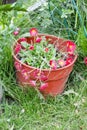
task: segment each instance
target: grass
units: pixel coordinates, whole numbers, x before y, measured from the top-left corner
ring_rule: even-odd
[[[1,32],[0,39],[0,84],[3,88],[4,92],[3,99],[0,105],[0,130],[86,130],[87,128],[87,76],[87,66],[84,65],[83,60],[83,56],[80,51],[77,61],[66,85],[65,91],[60,95],[54,98],[48,96],[46,100],[44,100],[41,96],[41,95],[37,93],[34,89],[28,89],[27,91],[23,91],[18,85],[16,82],[15,71],[14,71],[12,54],[11,53],[11,48],[14,38],[12,34],[12,29],[9,25],[11,24],[9,20],[13,16],[14,12],[9,12],[8,11],[7,16],[5,21],[5,16],[2,20],[2,24],[4,20],[4,25],[7,27]],[[26,30],[31,27],[34,26],[38,27],[40,31],[44,32],[44,27],[40,22],[38,18],[40,17],[40,14],[36,15],[34,19],[37,18],[34,24],[32,16],[33,14],[30,17],[28,14],[26,18],[26,15],[20,13],[17,15],[13,17],[17,17],[14,21],[14,27],[13,29],[17,27],[23,27],[22,31]],[[57,35],[61,32],[58,33],[54,30],[59,30],[54,28],[54,26],[50,26],[46,25],[45,32],[47,27],[47,31],[56,35]],[[50,16],[46,16],[48,20]],[[45,21],[45,17],[44,15],[44,19]],[[43,20],[42,23],[44,23]],[[5,15],[7,14],[2,14]],[[49,31],[52,30],[51,32]]]
[[[63,94],[58,96],[55,98],[50,98],[46,99],[46,101],[40,99],[36,93],[32,91],[33,93],[31,94],[30,92],[24,93],[18,93],[16,94],[20,94],[18,100],[19,98],[19,102],[15,101],[12,101],[9,105],[9,103],[10,102],[6,101],[0,106],[2,107],[4,112],[1,114],[0,123],[0,129],[3,130],[13,129],[20,130],[46,130],[44,129],[51,130],[75,130],[86,129],[87,127],[87,122],[86,124],[87,116],[86,117],[87,109],[87,104],[86,102],[87,98],[86,94],[87,90],[86,85],[87,81],[82,81],[84,82],[81,82],[78,89],[74,91],[72,85],[69,90],[68,88]],[[72,90],[71,92],[69,91]],[[76,87],[75,85],[74,87]]]

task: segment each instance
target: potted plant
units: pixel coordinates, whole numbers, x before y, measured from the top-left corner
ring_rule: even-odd
[[[29,34],[31,35],[27,37],[22,37],[17,40],[14,45],[13,48],[14,65],[16,70],[16,74],[17,82],[22,86],[34,87],[35,88],[41,92],[44,96],[47,95],[56,96],[56,95],[61,93],[64,91],[65,85],[71,72],[73,68],[73,66],[77,58],[77,55],[75,54],[76,46],[74,42],[57,37],[53,35],[43,34],[39,34],[37,29],[35,28],[31,28]],[[17,31],[13,33],[15,34],[13,35],[18,35],[18,31]]]

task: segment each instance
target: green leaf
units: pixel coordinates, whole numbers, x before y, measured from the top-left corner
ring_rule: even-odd
[[[7,4],[5,5],[1,5],[0,7],[0,11],[11,11],[12,10],[23,11],[27,12],[28,11],[24,8],[16,4]]]

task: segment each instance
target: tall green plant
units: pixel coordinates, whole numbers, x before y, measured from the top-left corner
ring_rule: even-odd
[[[86,11],[86,7],[87,5],[84,0],[80,1],[82,0],[70,0],[72,1],[68,0],[64,1],[65,0],[60,1],[62,0],[55,0],[57,1],[51,0],[53,1],[49,0],[48,3],[50,15],[54,25],[58,28],[62,28],[64,33],[65,30],[65,35],[67,32],[67,38],[75,38],[76,40],[78,32],[80,26],[81,27],[82,25],[84,32],[84,33],[87,38],[87,32],[84,20],[85,20],[85,17],[87,20],[87,15],[85,10],[85,14],[84,11],[85,9]],[[84,5],[84,9],[83,8]]]
[[[78,45],[80,49],[81,52],[82,50],[83,55],[86,56],[87,56],[87,37],[86,37],[84,32],[84,28],[80,28],[78,32],[78,40],[77,38],[78,42]]]
[[[77,33],[73,27],[74,27],[75,16],[74,15],[75,11],[73,7],[72,2],[68,1],[70,0],[63,1],[65,0],[59,1],[61,0],[51,1],[49,0],[49,3],[48,3],[50,15],[53,22],[54,25],[55,23],[55,26],[62,29],[62,32],[66,32],[65,33],[67,36],[67,38],[70,38],[73,33],[73,36],[77,34]]]

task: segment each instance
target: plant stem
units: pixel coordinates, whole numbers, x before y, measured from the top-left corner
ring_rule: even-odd
[[[75,28],[76,30],[78,19],[78,12],[76,10],[75,22]],[[78,7],[78,3],[79,5],[78,0],[77,1],[77,9]]]

